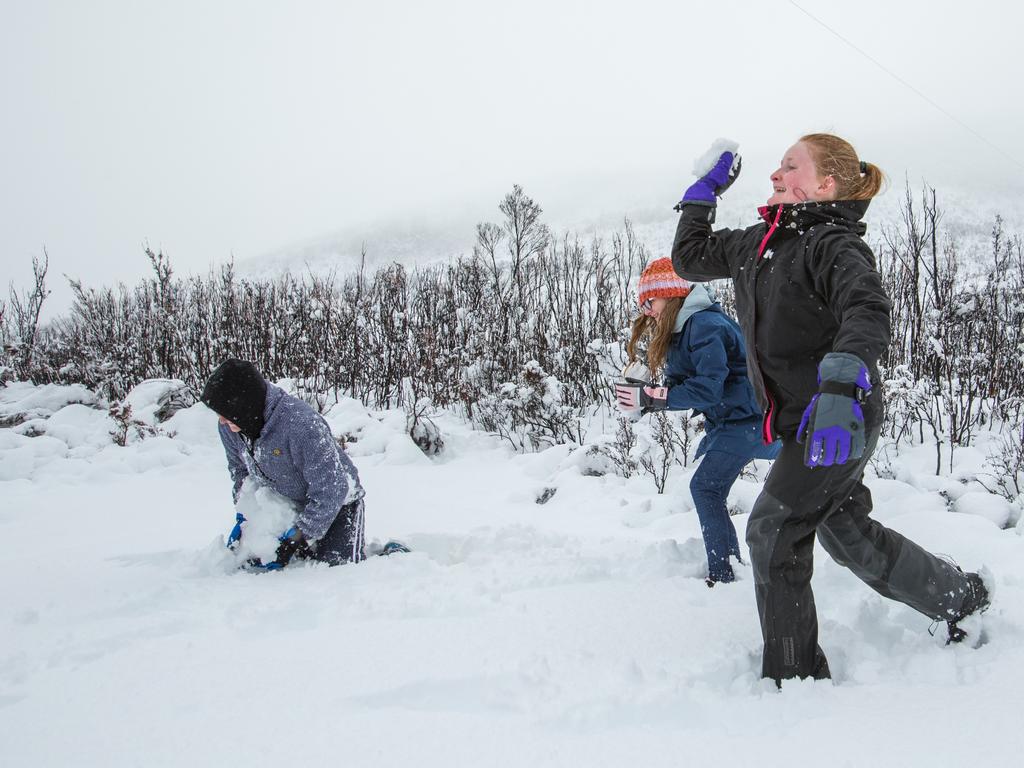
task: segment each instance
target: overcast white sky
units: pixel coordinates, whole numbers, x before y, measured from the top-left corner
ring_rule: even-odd
[[[558,2],[463,0],[408,2],[115,1],[73,2],[2,0],[0,31],[0,285],[28,282],[30,258],[47,246],[56,283],[65,272],[95,284],[134,280],[147,271],[142,243],[166,250],[179,271],[200,270],[233,254],[241,259],[394,219],[462,226],[497,217],[496,202],[516,182],[541,203],[555,223],[671,203],[688,183],[692,160],[718,135],[739,140],[745,163],[738,194],[767,195],[767,178],[785,148],[804,132],[829,129],[851,139],[861,154],[894,175],[1007,196],[1007,205],[1020,207],[1024,173],[1021,34],[1024,11],[1010,0],[916,2],[800,0],[799,4],[1014,158],[997,152],[826,31],[787,0]]]

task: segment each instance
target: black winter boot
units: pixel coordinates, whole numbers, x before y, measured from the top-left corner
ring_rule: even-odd
[[[967,637],[967,632],[958,626],[959,622],[974,614],[984,612],[990,605],[990,595],[979,573],[965,573],[968,580],[969,591],[957,616],[947,622],[948,628],[948,643],[959,643]]]

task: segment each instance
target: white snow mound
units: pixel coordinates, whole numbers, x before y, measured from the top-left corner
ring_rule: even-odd
[[[155,426],[160,422],[156,414],[166,402],[169,397],[186,388],[185,383],[178,379],[157,378],[145,380],[135,386],[125,397],[123,404],[131,406],[133,418],[151,426]]]

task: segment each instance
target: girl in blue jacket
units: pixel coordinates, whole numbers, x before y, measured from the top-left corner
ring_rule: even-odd
[[[631,363],[637,360],[638,346],[646,339],[648,368],[665,382],[663,386],[616,385],[619,405],[624,410],[692,409],[705,417],[705,436],[698,447],[697,458],[704,457],[689,484],[701,526],[708,562],[707,586],[736,580],[729,557],[741,560],[737,535],[727,509],[728,492],[745,465],[754,458],[772,459],[778,454],[778,446],[764,446],[760,436],[762,414],[747,376],[745,348],[740,327],[723,312],[707,285],[690,283],[677,276],[669,258],[659,259],[648,265],[641,276],[638,300],[642,314],[635,320],[627,350]]]

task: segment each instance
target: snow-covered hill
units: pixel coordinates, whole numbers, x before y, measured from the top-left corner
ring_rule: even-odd
[[[335,271],[342,275],[359,269],[364,249],[369,270],[395,262],[410,266],[444,262],[473,253],[476,220],[466,217],[420,221],[414,213],[400,220],[354,228],[237,262],[239,273],[252,277],[268,277],[289,270],[298,275],[311,270],[320,274]],[[996,215],[1002,216],[1007,235],[1024,234],[1024,199],[1019,190],[1007,190],[1005,194],[971,188],[938,188],[942,238],[953,238],[966,258],[978,254],[986,255]],[[557,238],[567,233],[578,234],[586,243],[595,236],[605,238],[621,231],[628,218],[637,236],[655,258],[669,254],[678,216],[669,203],[659,206],[647,205],[613,213],[563,215],[548,222]],[[902,228],[901,206],[905,201],[906,190],[901,180],[894,179],[889,189],[873,201],[866,220],[868,227],[867,240],[873,244],[881,243],[883,230]],[[764,200],[731,194],[719,207],[718,226],[743,227],[756,223],[756,209]],[[914,205],[920,210],[921,186],[913,187]],[[500,221],[496,203],[492,212],[481,220]]]
[[[789,683],[780,691],[759,679],[759,635],[750,570],[740,566],[738,583],[707,589],[699,529],[686,486],[691,469],[675,471],[662,497],[645,477],[585,476],[569,447],[520,456],[449,415],[438,419],[447,445],[440,457],[426,458],[405,435],[402,412],[371,412],[346,399],[327,414],[334,431],[359,436],[349,448],[367,488],[367,538],[404,540],[414,552],[337,568],[302,566],[262,575],[234,571],[222,540],[234,520],[226,466],[212,414],[200,405],[179,412],[160,428],[173,433],[112,445],[110,418],[79,391],[13,385],[0,391],[2,413],[30,412],[28,422],[0,431],[0,534],[5,545],[0,570],[5,589],[0,660],[0,757],[9,766],[223,766],[227,765],[522,766],[682,765],[1011,766],[1019,762],[1018,722],[1024,707],[1024,548],[1019,513],[977,484],[985,446],[961,450],[954,476],[934,477],[931,449],[906,450],[893,466],[894,480],[869,477],[878,519],[969,568],[988,566],[998,590],[978,647],[944,646],[922,615],[880,597],[818,550],[814,581],[824,646],[835,678],[832,683]],[[740,535],[760,482],[744,477],[730,497]],[[558,489],[545,505],[536,499],[547,488]]]

